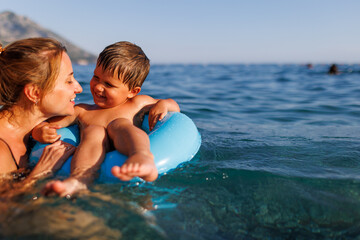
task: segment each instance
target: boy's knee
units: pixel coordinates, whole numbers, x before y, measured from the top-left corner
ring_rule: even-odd
[[[119,118],[117,119],[116,119],[110,122],[107,127],[108,131],[112,131],[113,130],[118,129],[125,126],[132,125],[131,121],[127,119],[123,118]]]

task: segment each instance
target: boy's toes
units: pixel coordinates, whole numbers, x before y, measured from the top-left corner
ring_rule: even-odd
[[[118,166],[114,166],[111,170],[111,172],[114,176],[118,178],[122,181],[130,181],[133,177],[126,174],[124,174],[122,173],[122,169]]]
[[[61,181],[53,181],[47,184],[46,185],[42,191],[42,194],[46,196],[53,195],[53,194],[57,195],[61,197],[64,197],[68,195],[72,195],[79,192],[79,191],[87,189],[87,186],[75,179],[68,179],[63,182]]]
[[[59,195],[62,195],[60,194],[66,191],[66,187],[64,183],[60,181],[56,181],[52,186],[53,191]]]
[[[65,185],[60,181],[53,181],[46,184],[42,191],[42,194],[46,196],[53,194],[60,195],[66,190]]]
[[[116,176],[120,174],[120,167],[118,166],[114,166],[113,168],[112,166],[111,173],[115,176]]]

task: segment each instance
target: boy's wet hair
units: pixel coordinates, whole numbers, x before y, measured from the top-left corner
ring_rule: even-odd
[[[108,46],[100,53],[97,62],[97,66],[101,66],[103,69],[103,71],[108,71],[115,77],[119,79],[128,86],[130,91],[136,87],[141,87],[149,72],[150,68],[150,61],[140,47],[132,43],[124,41],[121,41]]]

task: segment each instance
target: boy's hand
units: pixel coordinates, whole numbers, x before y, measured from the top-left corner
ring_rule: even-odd
[[[151,131],[155,126],[158,121],[163,119],[166,115],[168,113],[168,109],[167,105],[166,100],[160,100],[150,109],[149,114],[148,121],[149,119],[149,130]]]
[[[59,129],[63,127],[61,126],[56,124],[52,124],[45,122],[43,122],[35,127],[32,131],[32,137],[37,141],[41,143],[53,143],[58,140],[61,139],[59,138],[62,136],[57,134],[56,129]]]

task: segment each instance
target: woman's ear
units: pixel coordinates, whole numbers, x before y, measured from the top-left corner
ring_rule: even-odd
[[[141,90],[141,87],[137,87],[133,88],[133,89],[129,91],[128,96],[128,98],[132,98],[136,96]]]
[[[34,84],[26,84],[24,88],[24,93],[27,98],[36,105],[40,100],[40,91],[39,87]]]

